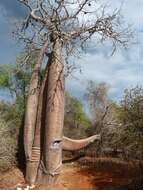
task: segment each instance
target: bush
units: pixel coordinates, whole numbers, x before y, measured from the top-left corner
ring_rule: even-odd
[[[134,87],[136,88],[128,89],[126,89],[125,92],[123,100],[122,99],[121,104],[117,111],[118,113],[118,117],[121,123],[120,129],[118,132],[118,140],[116,137],[116,142],[122,146],[120,147],[124,147],[126,152],[128,153],[128,157],[132,159],[132,158],[137,159],[143,159],[143,88],[138,86]]]
[[[0,119],[0,171],[3,171],[8,169],[12,167],[12,166],[16,164],[16,160],[17,144],[16,135],[13,130],[13,128],[11,128],[10,121],[8,124],[8,122],[6,123],[1,117]]]

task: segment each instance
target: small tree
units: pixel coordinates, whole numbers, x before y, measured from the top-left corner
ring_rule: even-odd
[[[143,134],[143,120],[142,116],[143,104],[143,88],[138,86],[134,87],[136,88],[128,89],[126,89],[124,93],[124,98],[121,102],[121,106],[124,114],[121,115],[122,122],[126,125],[132,125],[134,129],[138,131],[139,134]]]
[[[62,149],[76,150],[85,146],[96,139],[99,139],[99,136],[93,136],[84,140],[79,141],[75,141],[68,138],[63,138],[64,106],[64,62],[67,62],[68,55],[74,55],[78,43],[82,48],[92,37],[97,36],[102,42],[106,39],[110,39],[115,49],[117,43],[123,46],[127,45],[129,32],[127,28],[122,29],[119,19],[119,11],[114,11],[113,14],[107,14],[105,6],[99,6],[98,2],[91,0],[77,0],[73,1],[57,0],[52,1],[48,0],[20,0],[18,1],[27,7],[28,15],[26,19],[23,23],[22,32],[19,37],[28,43],[33,43],[36,48],[40,50],[37,62],[34,67],[28,93],[25,117],[25,129],[24,140],[26,159],[26,183],[30,185],[31,187],[36,184],[40,184],[48,186],[54,185],[59,174],[60,174],[62,162]],[[45,55],[47,58],[47,62],[43,79],[42,81],[40,75],[42,65],[45,61]]]
[[[119,128],[118,129],[118,137],[115,139],[114,139],[121,147],[125,149],[125,152],[129,158],[135,158],[142,159],[143,157],[143,153],[142,149],[143,145],[143,119],[142,115],[143,109],[143,88],[139,86],[137,86],[131,89],[126,89],[124,95],[123,99],[121,102],[120,107],[119,105],[117,109],[118,117],[119,119],[121,124]]]
[[[82,138],[86,136],[86,130],[91,127],[91,123],[90,120],[84,110],[83,103],[82,105],[81,101],[71,95],[70,93],[66,92],[65,95],[65,112],[64,129],[64,134],[67,135],[72,138]]]
[[[95,151],[96,154],[101,155],[106,151],[107,153],[108,149],[110,151],[115,148],[117,147],[117,145],[114,141],[113,139],[116,135],[116,131],[119,124],[119,120],[117,116],[116,109],[116,103],[111,100],[108,95],[108,90],[109,88],[107,84],[105,83],[100,83],[98,84],[92,81],[89,81],[88,83],[86,95],[86,99],[88,100],[90,110],[92,117],[92,127],[88,129],[89,134],[94,133],[92,132],[100,133],[102,137],[102,140],[98,143],[98,147]]]
[[[111,103],[111,102],[108,97],[107,92],[108,94],[108,87],[106,83],[100,83],[98,84],[92,81],[89,81],[88,83],[86,95],[86,99],[88,100],[90,111],[91,111],[92,119],[97,128],[98,128],[98,126],[106,122],[107,115],[109,112],[110,107]]]

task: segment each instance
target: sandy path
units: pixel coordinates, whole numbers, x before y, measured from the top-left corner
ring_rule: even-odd
[[[99,166],[91,170],[87,169],[87,167],[82,167],[77,164],[67,164],[63,165],[63,170],[62,174],[59,179],[59,184],[61,185],[56,186],[53,188],[35,188],[35,190],[97,190],[104,189],[104,187],[129,184],[130,183],[132,178],[136,177],[137,173],[135,173],[135,168],[131,167],[121,164],[110,163],[110,165],[107,161],[106,164],[104,160],[102,162],[95,164]],[[20,182],[24,182],[23,176],[21,171],[17,168],[13,168],[13,169],[4,173],[0,174],[0,190],[14,190],[16,186],[16,184]]]

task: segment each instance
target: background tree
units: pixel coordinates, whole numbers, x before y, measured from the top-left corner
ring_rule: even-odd
[[[0,65],[0,89],[5,90],[7,91],[9,96],[15,103],[15,105],[19,105],[20,109],[19,110],[19,114],[24,112],[24,108],[26,105],[26,98],[29,86],[31,75],[33,68],[36,62],[37,56],[37,52],[35,49],[33,50],[32,44],[31,46],[26,46],[24,50],[18,56],[16,60],[16,64],[6,64]]]
[[[100,141],[96,150],[93,145],[88,150],[87,154],[91,154],[91,150],[94,155],[103,156],[107,156],[113,157],[113,156],[122,158],[123,159],[142,159],[142,148],[143,144],[142,135],[142,111],[143,91],[142,87],[138,86],[134,88],[125,90],[124,95],[122,101],[118,103],[111,101],[108,95],[108,89],[106,84],[102,83],[98,84],[92,81],[91,80],[88,84],[86,96],[89,102],[90,109],[92,116],[92,127],[88,129],[89,134],[97,131],[102,133],[102,141]]]
[[[88,101],[90,110],[91,111],[92,119],[94,123],[96,126],[96,130],[98,131],[102,130],[100,129],[100,125],[103,125],[103,123],[107,123],[107,115],[109,112],[111,102],[108,97],[107,92],[108,94],[108,87],[106,83],[100,83],[98,84],[92,81],[89,81],[87,87],[86,97]]]
[[[121,124],[118,130],[119,136],[118,134],[118,138],[116,138],[117,143],[123,148],[125,149],[126,157],[129,159],[133,158],[140,159],[142,160],[143,156],[142,148],[143,146],[143,121],[142,117],[143,105],[143,88],[140,86],[136,86],[136,87],[129,89],[127,89],[125,90],[123,99],[121,102],[120,106],[117,107],[118,118],[119,118]]]
[[[114,11],[113,14],[107,14],[104,6],[98,9],[98,2],[90,0],[72,1],[54,0],[56,1],[36,0],[37,1],[29,0],[18,0],[27,7],[28,15],[26,19],[23,23],[23,33],[20,32],[19,37],[28,43],[33,43],[36,48],[40,50],[35,66],[34,66],[28,91],[27,102],[25,117],[25,132],[24,137],[25,143],[25,151],[27,163],[26,176],[26,183],[32,187],[39,182],[43,185],[47,185],[49,186],[54,184],[61,170],[62,149],[78,149],[88,144],[100,136],[94,136],[81,141],[74,141],[67,138],[62,138],[63,125],[64,119],[64,62],[67,62],[67,58],[75,52],[77,44],[83,47],[85,43],[93,37],[96,36],[102,41],[106,39],[110,39],[115,50],[117,44],[124,46],[126,46],[128,42],[129,32],[128,28],[122,28],[119,19],[119,11]],[[45,56],[47,56],[48,63],[46,65],[43,80],[40,80],[40,75],[42,64],[45,60]]]
[[[12,166],[16,164],[15,153],[16,155],[17,149],[17,140],[16,142],[17,135],[16,131],[12,122],[5,121],[3,118],[3,116],[1,116],[0,119],[0,141],[1,145],[0,150],[0,171],[4,171],[8,170]]]
[[[89,118],[85,112],[84,109],[83,104],[76,98],[72,96],[67,92],[65,94],[65,114],[64,129],[64,133],[65,135],[70,137],[71,138],[82,138],[87,136],[86,131],[87,129],[91,127],[91,123]]]
[[[105,154],[103,153],[111,154],[115,151],[114,150],[118,148],[117,144],[113,141],[113,137],[117,138],[118,133],[116,133],[118,125],[120,124],[119,120],[117,116],[118,115],[116,110],[117,106],[116,102],[114,102],[109,97],[108,92],[109,86],[105,83],[99,83],[99,84],[93,81],[89,81],[87,87],[87,91],[85,95],[85,96],[88,101],[90,111],[91,115],[92,127],[91,127],[86,131],[90,134],[94,132],[95,133],[100,133],[102,137],[102,140],[97,144],[96,145],[97,148],[93,148],[96,146],[92,145],[88,152],[91,152],[97,156],[102,156]]]

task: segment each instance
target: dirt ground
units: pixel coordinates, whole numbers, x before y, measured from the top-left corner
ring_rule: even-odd
[[[142,171],[141,168],[138,163],[136,165],[132,163],[119,162],[115,160],[107,159],[101,158],[103,159],[97,160],[99,159],[93,160],[89,158],[85,158],[78,161],[81,163],[76,163],[64,164],[63,167],[63,171],[61,176],[59,179],[59,185],[56,186],[52,188],[35,188],[35,190],[105,190],[109,188],[107,187],[120,186],[130,184],[132,180],[138,177]],[[17,168],[14,168],[6,172],[0,174],[0,190],[13,190],[16,188],[16,184],[24,182],[24,180],[22,172]]]

